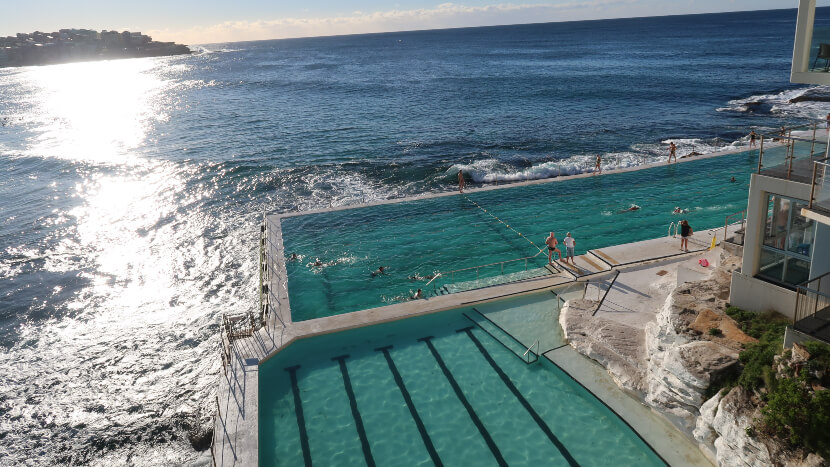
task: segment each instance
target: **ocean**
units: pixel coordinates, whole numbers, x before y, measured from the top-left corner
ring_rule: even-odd
[[[796,10],[784,10],[476,28],[204,45],[196,55],[0,69],[0,325],[0,458],[3,464],[169,465],[210,463],[209,453],[193,449],[189,435],[210,424],[219,373],[219,321],[222,313],[245,312],[257,306],[257,244],[262,214],[338,206],[454,189],[457,169],[463,168],[472,186],[548,177],[581,171],[599,153],[626,166],[667,157],[667,141],[677,141],[679,154],[714,151],[743,145],[751,128],[759,132],[826,116],[830,89],[788,83]]]

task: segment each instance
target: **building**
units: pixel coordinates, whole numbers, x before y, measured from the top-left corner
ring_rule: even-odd
[[[810,337],[830,342],[830,190],[828,149],[830,145],[830,130],[825,130],[815,123],[810,126],[767,139],[779,139],[780,146],[765,151],[761,142],[758,171],[751,176],[741,270],[733,273],[730,304],[758,312],[776,311],[793,320],[793,329],[788,332],[788,341]],[[825,51],[830,62],[830,44],[813,43],[813,25],[815,14],[815,0],[800,0],[791,81],[795,83],[830,84],[830,66],[815,67],[822,59]]]

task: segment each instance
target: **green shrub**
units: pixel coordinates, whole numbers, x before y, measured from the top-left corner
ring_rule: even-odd
[[[744,310],[731,306],[726,311],[727,315],[734,319],[743,332],[760,340],[756,343],[747,344],[739,357],[740,361],[744,367],[742,372],[738,379],[738,384],[748,390],[754,390],[771,383],[775,379],[771,372],[774,357],[780,352],[783,345],[784,330],[789,322],[771,315],[764,315]]]
[[[715,328],[710,328],[708,331],[709,334],[713,336],[720,336],[723,334],[721,329],[714,327]]]
[[[820,390],[812,394],[806,385],[807,377],[806,371],[802,371],[801,375],[796,378],[785,377],[777,380],[774,388],[769,391],[767,404],[762,410],[762,428],[765,433],[781,437],[794,446],[803,446],[820,454],[826,458],[830,452],[830,440],[827,435],[827,430],[830,425],[830,390]]]
[[[803,344],[810,354],[810,358],[806,364],[806,367],[810,373],[818,373],[823,372],[823,374],[819,381],[824,386],[830,385],[830,345],[815,341],[811,341]]]

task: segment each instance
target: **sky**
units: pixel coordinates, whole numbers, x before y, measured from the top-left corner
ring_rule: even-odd
[[[419,0],[382,1],[378,0],[305,0],[301,1],[267,0],[145,0],[126,2],[107,0],[40,0],[35,2],[14,2],[14,8],[4,8],[0,20],[0,36],[36,31],[50,32],[63,28],[78,28],[139,31],[159,40],[173,41],[190,45],[255,40],[478,26],[700,13],[795,8],[798,0],[530,0],[526,3],[495,3],[491,0],[465,0],[461,3],[442,3]],[[819,0],[819,6],[830,4],[830,0]]]

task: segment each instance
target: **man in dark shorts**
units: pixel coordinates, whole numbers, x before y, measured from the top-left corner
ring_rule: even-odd
[[[681,221],[680,227],[681,241],[681,245],[680,249],[688,253],[688,239],[693,233],[692,229],[688,223],[685,219]]]
[[[559,260],[561,260],[561,251],[557,248],[558,242],[555,236],[555,232],[550,232],[550,236],[545,240],[545,244],[548,246],[549,260],[549,264],[552,264],[552,253],[555,252],[559,255]]]
[[[670,153],[669,158],[667,163],[671,163],[672,159],[674,159],[675,164],[677,161],[676,154],[676,150],[677,148],[674,142],[670,142],[669,145],[669,149]]]

